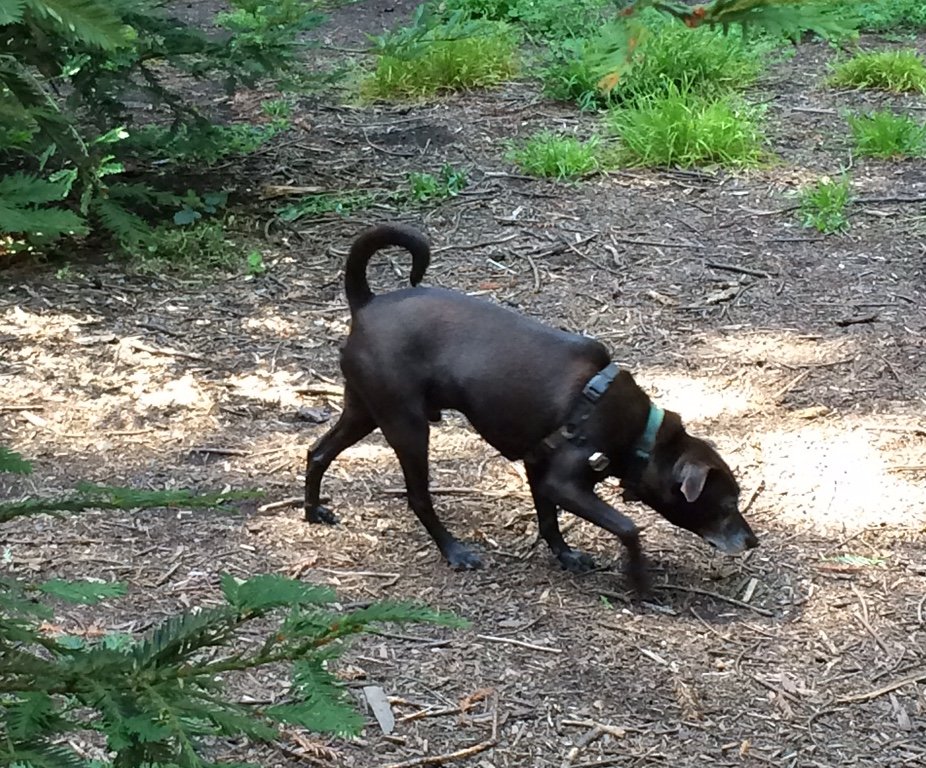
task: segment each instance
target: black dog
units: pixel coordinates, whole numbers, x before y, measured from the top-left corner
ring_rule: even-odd
[[[629,554],[629,573],[639,587],[645,569],[636,525],[594,494],[595,483],[608,476],[620,477],[627,497],[641,500],[672,523],[695,533],[723,552],[736,554],[759,543],[738,509],[739,487],[728,465],[708,443],[687,434],[677,414],[656,408],[627,372],[619,369],[600,342],[551,328],[485,301],[443,289],[413,287],[374,297],[366,277],[366,266],[375,252],[387,246],[402,246],[412,254],[411,285],[418,285],[430,261],[427,238],[412,228],[386,224],[364,231],[352,245],[346,264],[345,289],[353,323],[339,360],[345,379],[344,411],[336,424],[307,455],[305,518],[310,522],[336,523],[332,513],[320,505],[320,480],[334,458],[378,427],[398,457],[405,479],[409,504],[451,566],[463,569],[479,568],[480,558],[446,530],[434,512],[428,485],[429,421],[439,421],[442,408],[460,411],[485,440],[510,460],[523,459],[542,535],[564,568],[583,571],[595,566],[590,557],[569,547],[561,535],[556,508],[567,510],[619,536]]]

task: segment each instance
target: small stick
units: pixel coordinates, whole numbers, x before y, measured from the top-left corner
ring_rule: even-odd
[[[484,490],[473,487],[430,487],[429,492],[433,495],[479,495],[491,498],[503,498],[511,496],[526,497],[526,492],[514,490],[504,490],[500,491]],[[404,496],[407,492],[405,488],[389,488],[381,490],[382,494]]]
[[[872,323],[877,321],[879,317],[878,314],[872,314],[851,318],[847,318],[836,320],[835,324],[840,327],[847,327],[852,325]]]
[[[533,288],[534,293],[539,293],[540,291],[541,283],[539,271],[535,262],[531,255],[527,253],[524,254],[528,261],[532,270],[534,283]]]
[[[304,497],[298,496],[300,497],[292,497],[278,501],[267,503],[258,507],[256,511],[259,513],[263,513],[279,509],[298,506],[302,505],[304,501]]]
[[[559,648],[542,646],[511,638],[486,635],[477,635],[477,638],[493,642],[515,645],[537,651],[543,652],[554,653],[558,654],[564,652]]]
[[[498,719],[497,696],[493,713],[492,729],[491,736],[484,741],[466,748],[452,752],[438,755],[424,756],[396,763],[389,764],[386,768],[417,768],[421,766],[440,766],[449,762],[473,756],[496,746],[498,741]]]
[[[926,680],[926,669],[920,671],[882,687],[868,692],[849,695],[836,700],[837,703],[842,704],[865,702],[873,700],[907,685],[918,683]]]
[[[14,404],[0,404],[0,412],[7,411],[39,411],[44,410],[44,405],[40,404],[24,404],[20,405]]]
[[[506,243],[520,236],[517,232],[499,239],[489,240],[468,244],[460,244],[440,246],[432,249],[432,254],[448,250],[473,250],[492,245],[497,245]]]
[[[809,376],[811,369],[805,369],[779,389],[773,396],[773,402],[778,402],[789,392],[801,383],[805,379]]]
[[[612,240],[625,244],[645,246],[655,247],[678,248],[704,249],[703,245],[696,243],[680,243],[642,240],[612,236]]]
[[[769,273],[764,271],[752,269],[735,265],[716,262],[707,262],[706,266],[716,269],[768,279],[769,279],[773,276]]]
[[[773,612],[767,609],[761,608],[734,598],[714,592],[693,587],[688,587],[679,585],[665,584],[660,585],[656,585],[654,589],[666,591],[678,591],[710,597],[741,607],[746,608],[764,616],[774,616]]]

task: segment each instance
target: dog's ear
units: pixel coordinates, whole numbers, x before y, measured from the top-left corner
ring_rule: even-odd
[[[698,499],[703,491],[710,468],[707,464],[688,458],[683,458],[675,465],[674,472],[675,480],[680,483],[682,493],[688,502],[692,503]]]

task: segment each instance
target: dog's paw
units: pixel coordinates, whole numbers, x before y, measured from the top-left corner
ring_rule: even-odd
[[[312,523],[319,523],[329,525],[337,525],[339,521],[336,515],[324,506],[318,505],[314,507],[307,507],[305,510],[305,521]]]
[[[596,569],[597,565],[593,557],[588,554],[578,550],[572,549],[568,549],[556,555],[563,569],[575,573],[584,573]]]
[[[483,563],[480,557],[470,549],[461,543],[456,541],[447,547],[444,553],[446,559],[451,567],[456,570],[475,570],[483,567]]]

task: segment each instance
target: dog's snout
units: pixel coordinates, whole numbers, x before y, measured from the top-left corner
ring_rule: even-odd
[[[702,533],[702,538],[714,547],[725,554],[732,555],[740,554],[747,550],[755,548],[759,545],[759,540],[742,516],[738,515],[729,517],[714,529]]]

